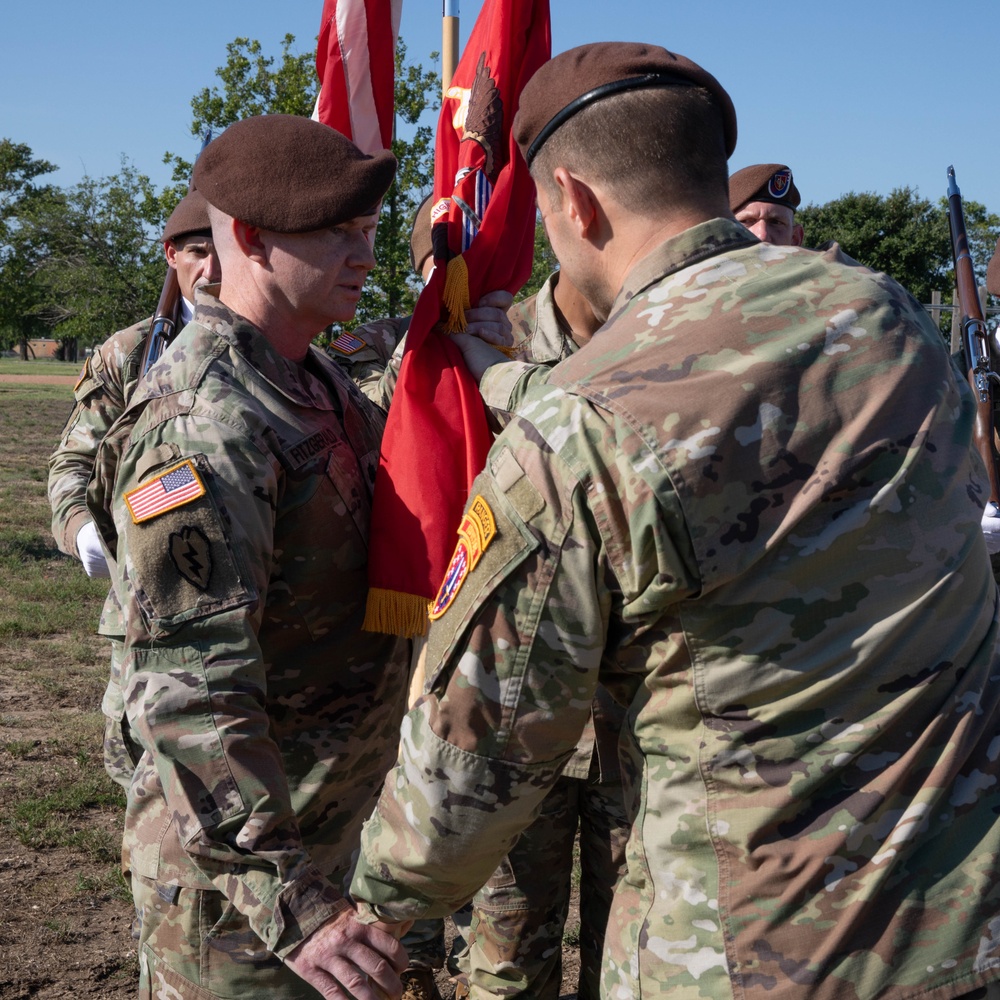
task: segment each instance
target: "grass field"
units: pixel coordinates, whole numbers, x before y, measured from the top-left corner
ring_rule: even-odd
[[[5,912],[0,924],[0,997],[125,997],[134,995],[136,964],[129,935],[130,907],[118,860],[123,796],[104,774],[101,751],[102,723],[99,707],[107,670],[107,644],[95,631],[108,582],[88,580],[79,564],[58,552],[49,530],[50,514],[46,497],[47,462],[72,403],[68,387],[0,385],[0,578],[0,894]],[[14,362],[23,371],[51,371],[62,364]]]
[[[0,358],[0,375],[59,375],[74,376],[79,374],[83,362],[64,362],[52,360],[36,360],[24,361],[14,358]]]

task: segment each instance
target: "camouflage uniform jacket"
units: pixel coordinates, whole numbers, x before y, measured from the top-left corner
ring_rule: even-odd
[[[529,381],[532,375],[543,380],[546,372],[538,367],[548,369],[576,352],[577,348],[570,329],[555,307],[553,295],[559,272],[556,271],[547,278],[536,294],[513,304],[507,314],[512,324],[513,346],[517,352],[510,363],[494,365],[486,370],[480,382],[480,391],[485,402],[497,413],[514,413]]]
[[[102,445],[89,498],[96,522],[115,560],[112,579],[124,602],[126,630],[122,680],[129,723],[144,752],[129,790],[124,841],[133,872],[161,883],[166,900],[175,886],[220,891],[244,914],[270,951],[283,956],[345,904],[341,892],[367,815],[395,754],[407,683],[407,649],[393,638],[360,631],[367,591],[367,543],[372,489],[384,419],[321,351],[311,347],[302,365],[282,358],[257,329],[199,289],[195,316],[144,379],[126,412]],[[125,502],[141,484],[153,489],[131,500],[140,508],[134,521]],[[178,487],[186,494],[176,501],[168,493]]]
[[[147,319],[113,335],[96,349],[85,362],[79,379],[74,388],[75,405],[64,429],[62,438],[49,461],[48,495],[53,514],[52,531],[59,549],[75,558],[80,558],[75,544],[77,533],[91,515],[87,508],[86,493],[100,444],[114,422],[123,412],[139,378],[142,354],[151,321]]]
[[[406,316],[375,321],[356,328],[352,333],[343,335],[332,342],[328,349],[328,353],[367,397],[384,411],[388,412],[399,369],[404,343],[403,339],[412,317]]]
[[[489,369],[480,388],[485,402],[492,408],[495,415],[505,410],[522,375],[533,373],[541,378],[540,366],[549,369],[577,352],[578,348],[570,329],[555,306],[553,294],[559,275],[558,270],[547,278],[537,293],[516,303],[508,310],[517,354],[510,364],[496,365]],[[574,754],[562,772],[565,776],[585,779],[591,777],[604,781],[620,781],[619,750],[619,735],[624,718],[622,709],[610,696],[603,685],[599,685],[592,714]]]
[[[449,912],[483,883],[534,812],[584,725],[598,675],[627,705],[636,817],[604,944],[603,995],[616,998],[659,996],[793,1000],[953,998],[1000,977],[1000,703],[997,596],[980,530],[984,473],[970,446],[974,404],[923,309],[891,279],[804,249],[764,245],[731,221],[717,219],[670,238],[630,270],[606,325],[589,345],[553,370],[496,442],[469,503],[490,539],[430,633],[428,662],[442,664],[430,692],[404,720],[401,758],[365,831],[353,893],[392,917]]]

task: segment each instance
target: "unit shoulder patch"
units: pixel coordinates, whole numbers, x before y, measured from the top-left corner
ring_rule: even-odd
[[[126,493],[124,499],[134,524],[139,524],[191,502],[205,494],[205,487],[191,460],[186,460],[157,475],[153,479]]]
[[[442,616],[454,600],[468,574],[473,570],[484,552],[497,533],[496,520],[488,503],[481,495],[477,495],[468,507],[458,530],[459,540],[441,586],[429,612],[430,620],[436,620]]]

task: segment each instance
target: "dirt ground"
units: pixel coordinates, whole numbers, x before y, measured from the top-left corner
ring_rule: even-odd
[[[32,375],[0,374],[0,383],[17,384],[50,385],[74,385],[77,380],[75,376],[47,375]]]

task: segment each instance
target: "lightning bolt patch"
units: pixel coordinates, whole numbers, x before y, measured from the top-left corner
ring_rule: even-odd
[[[179,532],[171,533],[169,537],[169,552],[171,559],[182,576],[199,590],[206,591],[210,581],[212,568],[211,559],[211,544],[206,536],[198,527],[185,527]]]

